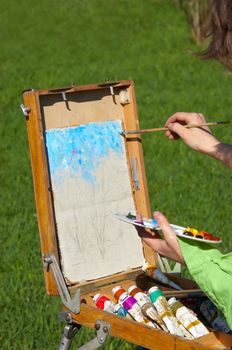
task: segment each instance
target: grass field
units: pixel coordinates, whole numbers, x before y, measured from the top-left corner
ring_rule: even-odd
[[[103,82],[107,80],[134,79],[141,128],[146,128],[163,125],[168,116],[177,111],[195,111],[204,113],[210,120],[232,119],[232,77],[216,62],[200,61],[188,52],[197,49],[191,41],[190,30],[183,13],[174,6],[171,0],[68,0],[12,1],[2,0],[0,4],[1,22],[0,80],[1,150],[0,154],[1,214],[0,297],[1,303],[0,350],[56,349],[63,329],[56,316],[60,309],[60,300],[45,296],[38,234],[25,120],[19,108],[22,90],[29,87],[42,88],[65,86],[74,82],[80,84]],[[162,134],[142,136],[152,209],[161,209],[173,223],[204,228],[223,237],[221,249],[225,252],[232,250],[231,233],[231,206],[232,198],[231,183],[232,173],[214,160],[193,152],[179,142],[168,142]],[[232,142],[231,126],[214,128],[215,135],[225,142]],[[109,340],[104,349],[134,349],[134,345],[118,340]],[[81,345],[93,336],[92,331],[83,329],[75,341],[75,346]]]

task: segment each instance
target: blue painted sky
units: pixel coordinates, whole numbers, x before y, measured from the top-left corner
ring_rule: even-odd
[[[46,131],[45,136],[47,151],[49,162],[50,171],[52,178],[67,171],[70,176],[80,175],[85,181],[93,183],[95,182],[95,172],[98,168],[102,158],[108,156],[112,151],[119,155],[124,153],[123,137],[119,134],[122,132],[120,121],[105,121],[107,122],[92,123],[75,127],[71,127],[60,129],[54,129]]]

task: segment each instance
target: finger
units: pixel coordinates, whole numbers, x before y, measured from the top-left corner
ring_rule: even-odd
[[[174,231],[169,224],[169,223],[166,217],[160,212],[155,211],[154,213],[154,217],[157,221],[158,224],[164,235],[165,240],[168,241],[171,239],[175,239],[176,241],[176,235]]]
[[[184,122],[185,124],[192,123],[196,123],[205,122],[205,120],[203,114],[196,113],[182,112],[178,112],[169,117],[165,124],[165,125],[167,128],[170,123],[180,122]]]
[[[145,228],[138,226],[135,227],[140,238],[141,237],[143,239],[150,239],[154,237],[146,231]]]
[[[166,137],[169,137],[167,138],[172,137],[174,136],[172,132],[170,131],[172,130],[167,130],[165,133]]]
[[[160,237],[158,233],[155,229],[151,229],[151,227],[148,232],[148,230],[145,226],[141,226],[135,225],[135,227],[140,238],[145,239],[150,239],[156,237]],[[141,214],[137,213],[136,212],[136,217],[135,222],[143,224],[143,218]]]
[[[192,133],[192,131],[188,128],[187,128],[179,123],[175,122],[177,123],[173,123],[169,124],[169,128],[171,133],[173,133],[174,138],[175,136],[175,134],[180,136],[183,140],[186,140],[191,137]],[[207,132],[211,134],[211,133],[208,127],[207,126],[204,126],[200,127],[195,127],[202,130],[203,131]],[[196,128],[192,128],[190,129],[194,129]]]
[[[190,115],[191,113],[182,112],[178,112],[174,114],[168,118],[165,124],[166,128],[167,127],[169,123],[180,122],[186,122],[186,123],[191,119],[191,115]]]
[[[145,227],[139,226],[135,225],[137,226],[135,226],[138,234],[141,238],[148,238],[152,235],[149,235],[145,229]],[[137,211],[136,215],[136,219],[134,220],[138,223],[143,223],[143,216],[139,213]]]
[[[174,138],[178,138],[177,136],[179,135],[182,139],[186,139],[189,137],[191,137],[192,131],[188,128],[187,128],[181,124],[177,122],[173,123],[171,123],[168,125],[169,129],[172,134]],[[208,127],[209,126],[198,126],[198,127],[195,128],[202,129],[201,130],[206,132],[212,134],[212,133]],[[202,121],[197,123],[200,124],[204,122]],[[192,127],[191,129],[196,129],[194,128],[196,127]],[[195,123],[197,124],[196,121]]]
[[[154,216],[157,221],[157,222],[163,233],[168,248],[171,249],[171,255],[169,253],[169,257],[173,256],[172,257],[173,259],[182,263],[184,263],[184,261],[179,244],[177,238],[175,231],[171,228],[167,219],[161,212],[154,212]]]
[[[139,213],[137,211],[136,216],[136,217],[135,221],[139,223],[143,223],[143,216]]]
[[[206,120],[203,114],[202,113],[198,113],[199,116],[201,120],[201,123],[206,123]],[[203,126],[205,127],[201,127],[201,129],[208,131],[211,135],[212,133],[208,126]]]
[[[177,122],[173,123],[170,123],[168,127],[169,127],[170,131],[172,134],[174,138],[178,138],[178,136],[184,139],[185,138],[189,135],[189,130],[186,128],[181,124]]]
[[[178,135],[174,133],[169,130],[165,132],[166,137],[170,140],[175,140],[179,139],[179,136]]]
[[[198,114],[201,119],[201,121],[205,123],[206,121],[204,115],[202,113],[198,113]]]

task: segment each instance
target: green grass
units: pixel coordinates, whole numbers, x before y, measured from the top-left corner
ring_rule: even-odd
[[[190,30],[183,13],[174,6],[170,0],[116,0],[72,0],[10,1],[2,0],[0,4],[1,22],[0,80],[1,150],[0,154],[1,216],[0,298],[1,303],[0,348],[4,350],[56,349],[63,329],[56,316],[60,309],[60,299],[45,296],[36,214],[35,209],[25,121],[19,108],[22,90],[29,87],[38,88],[60,87],[74,82],[80,84],[102,82],[106,80],[134,79],[141,128],[146,128],[163,125],[168,116],[177,111],[195,111],[203,113],[212,120],[231,119],[232,83],[231,76],[216,62],[201,61],[190,54],[189,50],[198,50],[191,41]],[[162,134],[143,135],[144,154],[152,208],[162,210],[173,223],[204,228],[223,237],[222,251],[232,250],[231,236],[231,204],[232,198],[231,183],[232,173],[214,160],[193,152],[179,142],[168,142]],[[231,142],[231,126],[214,128],[216,136],[225,142]],[[109,340],[104,349],[134,349],[133,345],[117,340]],[[93,331],[83,329],[75,341],[75,346],[82,344],[93,336]]]

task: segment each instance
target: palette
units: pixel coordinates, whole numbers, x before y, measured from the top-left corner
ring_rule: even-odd
[[[157,223],[155,219],[143,218],[143,222],[140,222],[136,221],[136,216],[130,213],[126,215],[117,213],[113,215],[118,219],[127,223],[137,226],[156,230],[161,230]],[[196,237],[194,236],[190,236],[184,233],[188,228],[172,224],[170,224],[177,236],[191,240],[196,241],[202,242],[203,243],[218,244],[222,242],[220,238],[213,235],[207,233],[211,239],[201,238]],[[194,229],[189,229],[192,230]]]

